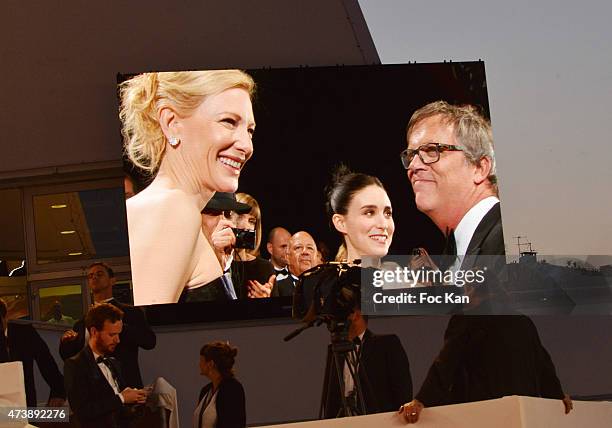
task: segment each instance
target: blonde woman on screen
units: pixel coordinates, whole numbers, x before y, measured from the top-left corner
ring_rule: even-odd
[[[175,303],[183,291],[205,285],[222,274],[220,265],[209,242],[202,233],[200,212],[216,191],[233,193],[237,189],[240,171],[253,152],[252,138],[255,126],[251,100],[255,84],[250,76],[240,70],[215,70],[209,71],[147,73],[136,76],[121,85],[121,117],[126,154],[135,165],[155,175],[151,184],[140,193],[126,201],[134,301],[136,305]]]

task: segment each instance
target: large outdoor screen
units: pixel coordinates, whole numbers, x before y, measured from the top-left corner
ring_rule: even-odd
[[[244,193],[257,200],[259,214],[249,227],[257,231],[258,263],[271,258],[265,246],[272,228],[283,227],[291,234],[304,230],[311,236],[324,261],[333,260],[342,239],[326,210],[326,190],[333,172],[341,163],[353,171],[377,177],[383,185],[391,204],[394,230],[388,254],[412,254],[418,247],[439,255],[444,247],[444,235],[429,218],[417,209],[412,188],[399,154],[406,149],[406,126],[414,111],[429,103],[440,100],[456,105],[473,104],[486,119],[489,114],[484,62],[443,63],[245,70],[255,83],[251,104],[243,76],[217,70],[215,76],[232,88],[207,98],[200,106],[189,104],[199,89],[189,88],[186,82],[169,75],[131,73],[118,76],[125,100],[130,79],[140,78],[141,94],[133,86],[131,95],[154,105],[153,113],[139,125],[144,130],[134,153],[155,158],[156,165],[148,171],[136,165],[125,155],[125,170],[134,183],[134,196],[127,200],[128,229],[135,305],[146,305],[151,321],[167,323],[282,317],[290,315],[291,297],[280,295],[275,289],[266,298],[265,280],[259,280],[256,291],[247,286],[249,269],[241,259],[247,251],[236,250],[220,255],[209,230],[200,208],[216,191]],[[181,108],[158,101],[168,95],[185,103]],[[211,210],[224,221],[233,220],[222,210]],[[122,112],[124,122],[130,119],[132,111]],[[156,134],[159,139],[156,146],[152,140]],[[157,134],[150,129],[159,126]]]

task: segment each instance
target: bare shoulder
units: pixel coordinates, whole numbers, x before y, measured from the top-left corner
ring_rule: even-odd
[[[192,198],[191,198],[181,190],[175,189],[158,189],[154,190],[146,189],[126,202],[128,219],[131,222],[160,225],[161,226],[180,223],[184,225],[200,226],[201,222],[201,217],[197,206]]]

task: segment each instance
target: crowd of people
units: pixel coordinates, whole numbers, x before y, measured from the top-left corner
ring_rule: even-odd
[[[240,170],[253,153],[252,136],[255,126],[251,104],[254,82],[247,74],[233,69],[201,72],[150,73],[138,76],[122,84],[122,116],[127,153],[134,164],[156,174],[150,185],[127,201],[127,210],[135,304],[291,296],[306,272],[325,262],[314,238],[306,231],[291,233],[280,225],[271,230],[265,243],[271,260],[262,259],[262,209],[253,196],[237,192]],[[328,359],[327,394],[324,417],[337,417],[350,400],[362,399],[366,413],[397,410],[408,423],[417,422],[425,407],[490,399],[512,394],[561,399],[567,414],[572,408],[571,399],[564,394],[551,359],[540,341],[534,324],[524,315],[491,316],[455,315],[450,318],[442,348],[414,397],[408,359],[398,336],[372,333],[356,298],[347,319],[348,339],[354,346],[350,359]],[[428,216],[453,245],[447,246],[451,255],[500,255],[505,253],[490,123],[472,106],[455,106],[439,100],[415,111],[407,126],[407,148],[400,155],[419,210]],[[126,426],[138,415],[133,410],[147,398],[138,367],[138,349],[154,349],[156,340],[140,309],[122,304],[112,298],[113,270],[102,262],[88,268],[88,281],[96,305],[61,338],[60,352],[65,361],[65,392],[60,382],[51,395],[67,398],[82,426]],[[334,259],[358,266],[366,256],[373,268],[387,254],[395,231],[391,199],[378,178],[339,167],[327,190],[327,212],[343,243]],[[194,427],[244,427],[246,422],[245,393],[232,370],[238,349],[219,341],[201,347],[200,372],[212,381],[201,391],[194,413]],[[352,367],[364,376],[355,377]]]

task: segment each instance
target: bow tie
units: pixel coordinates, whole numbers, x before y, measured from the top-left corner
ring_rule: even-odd
[[[107,365],[108,365],[110,361],[110,357],[100,356],[96,358],[96,363],[98,364],[103,363]]]

